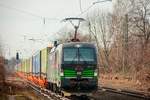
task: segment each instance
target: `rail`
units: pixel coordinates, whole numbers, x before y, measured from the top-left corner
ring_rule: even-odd
[[[40,87],[37,85],[31,82],[27,81],[28,85],[33,89],[39,93],[43,96],[50,100],[69,100],[69,99],[58,94],[54,93],[47,89]]]
[[[123,89],[117,89],[109,87],[99,87],[99,90],[111,92],[119,94],[126,95],[130,96],[144,99],[149,100],[150,100],[150,95],[145,94],[140,92],[132,91],[127,90]]]

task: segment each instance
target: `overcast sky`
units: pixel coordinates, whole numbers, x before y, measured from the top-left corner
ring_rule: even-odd
[[[81,8],[80,5],[80,0],[0,0],[0,37],[2,41],[3,45],[0,45],[4,48],[5,52],[4,52],[6,57],[9,58],[13,56],[14,56],[17,51],[21,52],[21,56],[23,57],[27,57],[32,54],[31,53],[36,51],[41,48],[45,47],[48,45],[48,41],[53,41],[56,34],[66,23],[62,23],[61,20],[64,18],[69,17],[73,17],[78,16],[83,10],[83,12],[91,6],[93,2],[98,1],[96,0],[81,0]],[[82,15],[78,17],[84,17],[90,10],[98,8],[103,8],[103,10],[110,10],[112,6],[112,2],[104,2],[95,5]],[[33,39],[31,38],[37,39],[41,39],[45,41],[38,40],[35,42],[28,39]],[[45,17],[45,22],[44,20]]]

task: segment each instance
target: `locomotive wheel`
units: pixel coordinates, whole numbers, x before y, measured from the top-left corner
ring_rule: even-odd
[[[64,97],[64,93],[62,92],[60,93],[62,97]]]
[[[53,90],[52,88],[53,92],[58,93],[58,89],[56,84],[53,84]]]
[[[46,89],[51,90],[51,88],[50,84],[47,84],[46,87]]]
[[[60,87],[57,87],[58,93],[61,94],[61,90]]]

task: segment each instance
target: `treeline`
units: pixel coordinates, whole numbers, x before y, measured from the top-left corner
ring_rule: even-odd
[[[137,73],[142,70],[146,71],[150,70],[150,18],[150,4],[149,0],[116,0],[116,1],[113,7],[113,11],[110,13],[101,11],[95,12],[90,16],[87,17],[88,22],[87,25],[89,29],[89,33],[93,35],[99,48],[100,56],[100,62],[101,66],[104,70],[103,72],[115,72],[133,73]]]
[[[114,4],[113,5],[113,11],[111,12],[105,12],[101,10],[96,10],[88,15],[86,18],[86,22],[82,24],[82,26],[80,29],[78,36],[79,37],[81,41],[93,41],[97,44],[99,51],[100,63],[100,67],[102,72],[116,73],[120,72],[125,73],[131,73],[138,74],[141,70],[146,71],[150,71],[150,22],[150,4],[149,0],[115,0]],[[60,35],[58,39],[62,42],[68,41],[69,38],[73,37],[73,30],[65,29],[60,30]],[[85,33],[86,34],[81,34],[81,33]],[[70,31],[65,31],[68,30]]]

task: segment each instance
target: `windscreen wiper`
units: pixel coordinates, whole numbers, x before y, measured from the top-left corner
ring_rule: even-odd
[[[75,62],[75,60],[78,56],[78,52],[76,52],[76,56],[72,59],[70,64],[73,64],[71,63]]]
[[[79,62],[82,57],[84,64],[87,64],[87,62],[83,56],[81,56],[83,55],[79,53]]]

